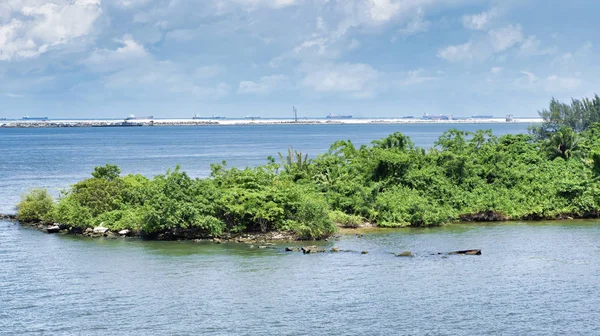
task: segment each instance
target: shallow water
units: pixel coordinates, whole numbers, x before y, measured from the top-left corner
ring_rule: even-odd
[[[137,240],[90,239],[47,234],[6,222],[0,222],[0,303],[0,329],[5,335],[36,334],[68,335],[143,334],[163,335],[184,334],[280,334],[291,335],[314,334],[508,335],[597,334],[600,317],[600,223],[591,221],[531,223],[509,223],[486,225],[451,225],[443,228],[384,230],[366,233],[361,237],[350,234],[322,244],[327,247],[335,245],[348,252],[307,255],[283,251],[284,244],[272,249],[255,249],[246,244],[220,244],[185,242],[149,242]],[[430,254],[466,248],[482,248],[482,256],[439,256]],[[417,256],[411,258],[395,257],[392,253],[410,250]]]

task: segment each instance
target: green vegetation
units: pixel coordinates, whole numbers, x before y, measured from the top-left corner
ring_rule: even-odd
[[[46,220],[50,219],[49,213],[53,210],[54,204],[52,197],[45,189],[32,189],[29,193],[22,196],[22,200],[17,206],[18,213],[21,220],[28,221]]]
[[[425,226],[439,225],[461,219],[546,219],[570,217],[598,217],[600,207],[600,123],[590,123],[588,119],[596,120],[600,100],[597,96],[592,100],[574,101],[571,107],[552,100],[550,111],[540,113],[547,121],[529,134],[495,136],[489,131],[466,132],[454,129],[445,132],[430,150],[418,148],[403,134],[395,133],[368,146],[355,147],[350,140],[333,143],[328,152],[312,159],[290,148],[286,155],[280,154],[280,164],[271,156],[265,165],[253,168],[229,168],[225,163],[212,165],[210,178],[192,179],[178,168],[151,179],[138,175],[119,176],[119,168],[111,165],[97,167],[90,178],[75,184],[53,204],[45,191],[33,190],[19,205],[19,218],[27,220],[50,220],[81,229],[101,225],[113,230],[130,229],[152,236],[168,233],[173,237],[219,236],[232,233],[282,231],[292,231],[304,238],[322,238],[336,231],[336,224],[353,228],[367,221],[384,227]],[[561,115],[555,118],[557,108],[561,108]]]

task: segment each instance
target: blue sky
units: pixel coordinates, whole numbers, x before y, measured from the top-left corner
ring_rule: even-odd
[[[329,113],[352,114],[357,117],[394,116],[441,113],[462,116],[480,114],[534,116],[553,96],[563,100],[599,93],[600,67],[598,63],[600,2],[584,0],[509,0],[497,1],[475,0],[34,0],[0,0],[0,117],[19,117],[25,114],[55,117],[121,117],[131,114],[161,117],[189,117],[195,114],[234,117],[249,115],[290,117],[294,105],[302,116],[321,117]]]

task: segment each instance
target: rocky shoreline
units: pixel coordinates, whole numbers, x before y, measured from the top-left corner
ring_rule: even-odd
[[[247,244],[251,248],[265,249],[274,248],[281,248],[276,243],[280,245],[284,243],[299,243],[302,241],[295,233],[287,232],[249,233],[234,235],[227,235],[220,237],[210,237],[179,239],[173,239],[177,233],[169,232],[165,232],[151,237],[147,236],[140,232],[136,232],[126,229],[114,232],[105,227],[88,228],[84,230],[69,227],[55,223],[25,222],[19,221],[15,215],[6,215],[0,214],[0,220],[10,221],[23,225],[31,227],[49,234],[65,234],[83,236],[81,237],[112,239],[125,239],[129,238],[138,239],[165,240],[185,240],[199,242],[211,242],[216,244],[229,243]],[[368,251],[341,250],[338,246],[334,246],[328,249],[324,246],[310,245],[291,245],[284,248],[283,251],[288,252],[302,252],[302,254],[331,253],[345,252],[366,255]],[[481,249],[471,249],[446,252],[439,252],[430,255],[443,255],[444,259],[446,255],[481,255]],[[414,257],[415,255],[410,251],[405,251],[398,253],[391,253],[397,257]],[[372,226],[364,226],[363,229],[375,228]],[[363,234],[356,234],[357,237],[362,238]],[[324,241],[329,241],[327,237]],[[183,236],[176,236],[180,238]]]
[[[118,231],[113,231],[106,227],[100,226],[94,228],[90,227],[84,230],[57,223],[31,222],[27,222],[19,221],[17,217],[12,215],[0,215],[0,220],[12,221],[25,226],[31,227],[43,232],[50,234],[67,234],[93,238],[106,238],[110,239],[125,238],[133,238],[147,240],[154,240],[175,241],[179,240],[206,241],[211,241],[217,243],[255,243],[276,242],[299,241],[301,240],[297,234],[290,232],[278,232],[227,234],[217,237],[207,236],[197,230],[189,230],[179,229],[155,233],[150,235],[143,232],[126,229]]]

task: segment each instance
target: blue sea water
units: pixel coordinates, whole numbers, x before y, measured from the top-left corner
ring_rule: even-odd
[[[574,221],[527,223],[454,224],[439,228],[380,230],[357,235],[350,233],[318,244],[329,249],[335,245],[348,252],[305,255],[284,252],[284,244],[261,250],[246,244],[218,244],[188,242],[152,242],[133,239],[91,239],[66,235],[51,235],[13,223],[0,221],[0,335],[419,335],[600,335],[600,223],[596,221]],[[257,165],[291,145],[313,156],[324,152],[333,141],[346,138],[363,145],[397,131],[410,135],[417,145],[429,148],[442,132],[453,126],[472,131],[481,125],[434,125],[333,125],[63,129],[0,129],[0,212],[11,212],[21,193],[32,187],[63,188],[89,175],[94,166],[109,163],[119,164],[125,173],[159,174],[178,163],[193,176],[207,176],[210,163],[226,160],[236,166]],[[468,248],[482,248],[482,256],[441,256],[436,253]],[[496,134],[524,132],[527,125],[519,124],[490,125]],[[411,250],[416,257],[402,259],[391,254]]]

